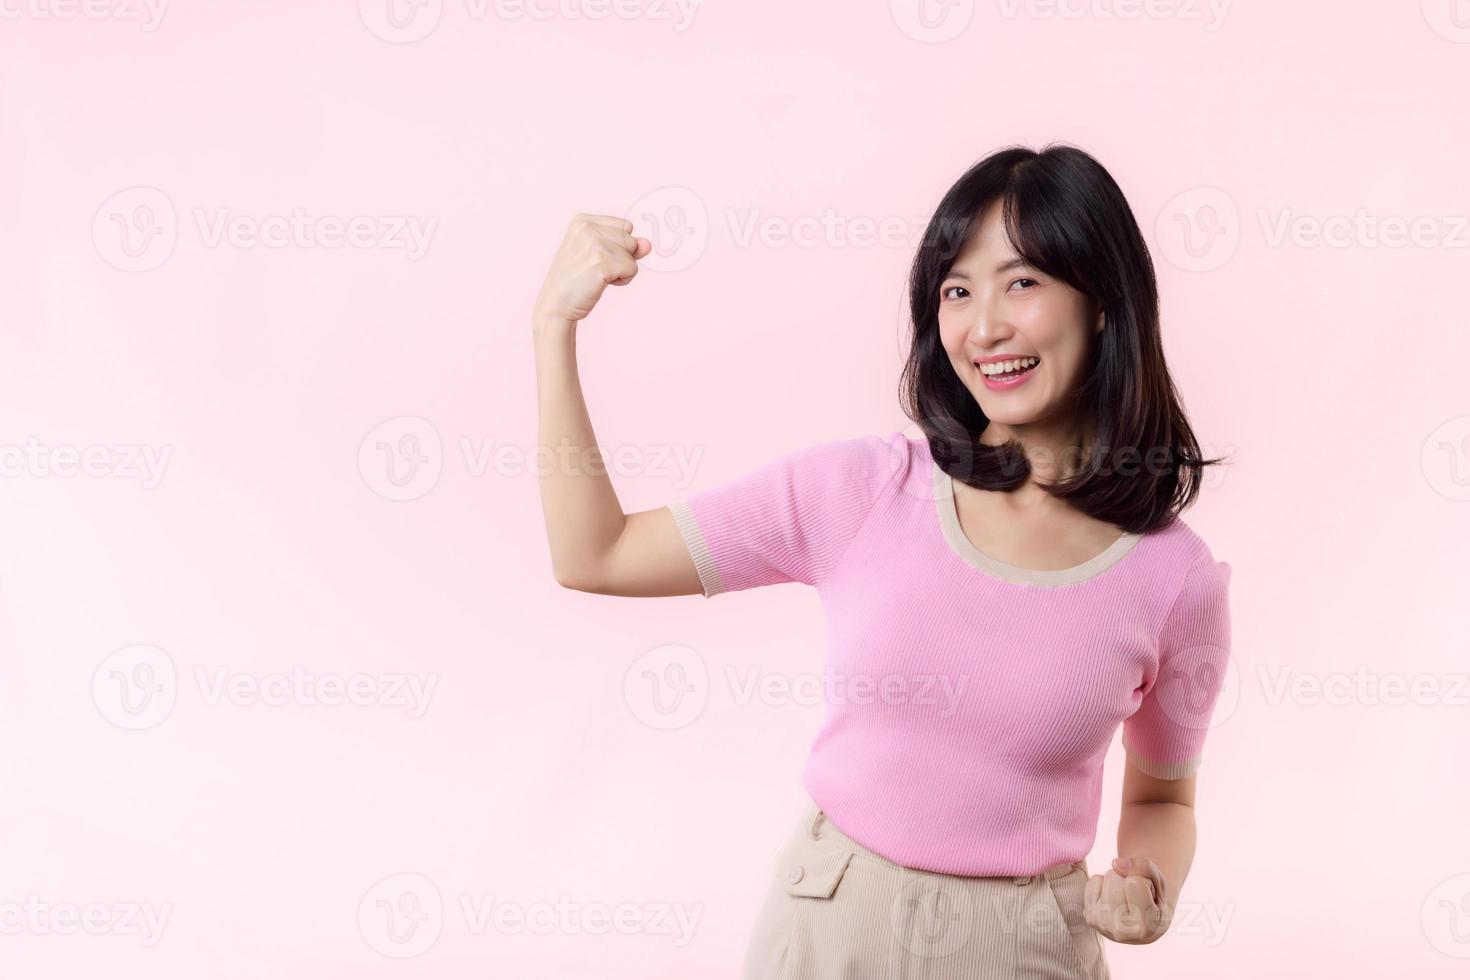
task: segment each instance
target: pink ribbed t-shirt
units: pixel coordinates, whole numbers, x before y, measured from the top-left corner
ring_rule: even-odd
[[[1185,778],[1197,769],[1229,655],[1228,563],[1215,561],[1203,540],[1179,519],[1149,534],[1126,534],[1089,561],[1065,570],[1035,571],[1003,563],[979,550],[965,535],[955,512],[952,477],[934,463],[926,440],[898,432],[825,442],[794,451],[720,485],[691,493],[669,505],[700,574],[705,596],[795,581],[816,587],[828,617],[827,711],[802,774],[803,787],[839,828],[862,845],[906,867],[959,875],[1028,875],[1088,856],[1096,837],[1104,757],[1120,725],[1126,757],[1144,771],[1163,779]]]

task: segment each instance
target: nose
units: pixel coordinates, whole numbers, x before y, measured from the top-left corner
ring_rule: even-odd
[[[1007,318],[1000,298],[992,291],[985,301],[973,304],[975,314],[969,332],[969,340],[974,347],[985,349],[1010,337],[1013,329]]]

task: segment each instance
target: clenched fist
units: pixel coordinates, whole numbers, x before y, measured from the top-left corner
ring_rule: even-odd
[[[633,236],[633,223],[620,217],[579,213],[573,217],[551,265],[535,303],[534,316],[536,320],[577,321],[589,316],[607,285],[627,285],[639,272],[637,261],[650,253],[653,244],[647,239]]]
[[[1084,891],[1084,919],[1100,934],[1116,942],[1130,944],[1148,944],[1162,936],[1170,924],[1174,908],[1164,903],[1166,893],[1164,877],[1157,865],[1149,858],[1114,858],[1112,867],[1103,875],[1090,875]]]

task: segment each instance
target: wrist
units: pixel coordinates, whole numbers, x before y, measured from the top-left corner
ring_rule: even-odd
[[[532,325],[533,333],[539,336],[558,338],[575,333],[577,321],[568,317],[538,310],[532,313]]]

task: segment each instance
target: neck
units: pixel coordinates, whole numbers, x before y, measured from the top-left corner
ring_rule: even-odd
[[[1086,457],[1087,449],[1091,442],[1092,427],[1074,415],[1035,421],[1021,425],[1009,425],[991,422],[979,438],[983,445],[999,445],[1013,440],[1020,444],[1028,461],[1031,474],[1027,484],[1030,488],[1038,481],[1051,483],[1066,477],[1080,468]]]

